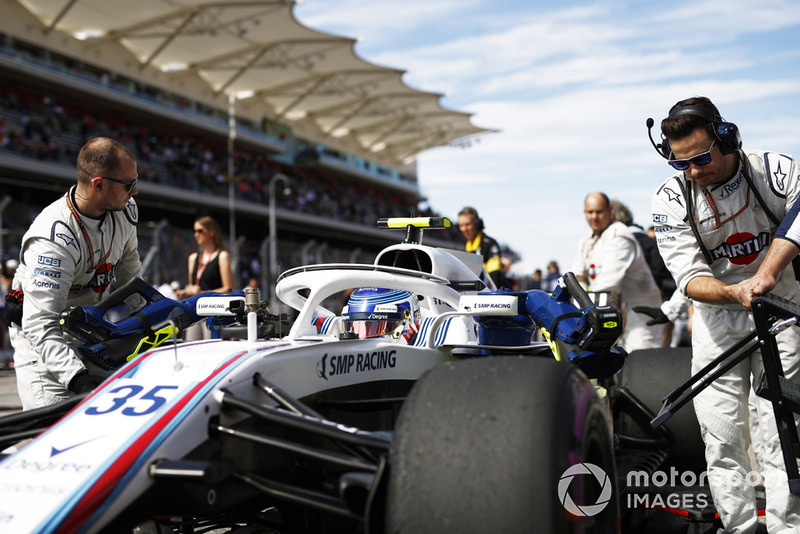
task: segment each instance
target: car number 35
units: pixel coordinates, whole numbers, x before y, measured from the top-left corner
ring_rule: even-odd
[[[101,415],[111,413],[121,409],[121,414],[127,416],[141,416],[151,414],[167,402],[168,398],[159,394],[168,390],[177,390],[178,386],[174,385],[164,386],[155,386],[144,393],[144,386],[131,384],[118,387],[109,391],[99,399],[99,403],[86,409],[85,415]]]

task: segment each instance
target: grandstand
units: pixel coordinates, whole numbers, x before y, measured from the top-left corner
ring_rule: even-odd
[[[17,256],[20,237],[37,213],[75,182],[75,155],[86,140],[101,135],[117,138],[135,151],[139,165],[140,246],[148,280],[155,284],[173,281],[186,282],[186,258],[193,249],[192,222],[199,215],[213,215],[230,235],[237,285],[255,277],[265,288],[273,278],[268,271],[269,205],[274,202],[279,271],[304,263],[371,261],[377,249],[399,238],[399,234],[377,230],[375,223],[380,216],[439,215],[419,206],[425,204],[417,180],[415,157],[422,151],[488,132],[471,124],[469,115],[441,108],[438,95],[405,87],[401,72],[365,62],[354,54],[352,39],[319,32],[301,25],[293,16],[293,2],[188,2],[95,0],[65,2],[0,0],[0,232],[0,257]],[[456,230],[426,234],[425,241],[461,249]],[[288,188],[277,187],[269,182],[277,173],[288,177]]]

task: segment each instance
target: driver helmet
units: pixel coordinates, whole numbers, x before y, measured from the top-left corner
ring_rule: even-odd
[[[355,333],[361,338],[379,337],[390,334],[396,337],[416,331],[420,318],[420,309],[417,295],[408,291],[371,287],[365,287],[354,290],[351,294],[347,304],[342,311],[345,331]]]

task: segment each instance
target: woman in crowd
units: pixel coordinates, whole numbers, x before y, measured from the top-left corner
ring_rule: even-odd
[[[229,252],[225,248],[221,230],[215,219],[209,216],[204,216],[197,219],[194,223],[194,236],[199,248],[198,252],[192,253],[188,259],[189,284],[176,292],[177,297],[182,299],[190,297],[202,292],[228,292],[232,290],[234,282]],[[199,322],[185,331],[185,340],[209,339],[211,333],[205,326],[205,322]]]

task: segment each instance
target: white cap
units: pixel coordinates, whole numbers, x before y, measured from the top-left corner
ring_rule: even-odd
[[[5,264],[5,268],[8,270],[15,270],[17,269],[19,265],[19,261],[15,259],[8,259]]]

